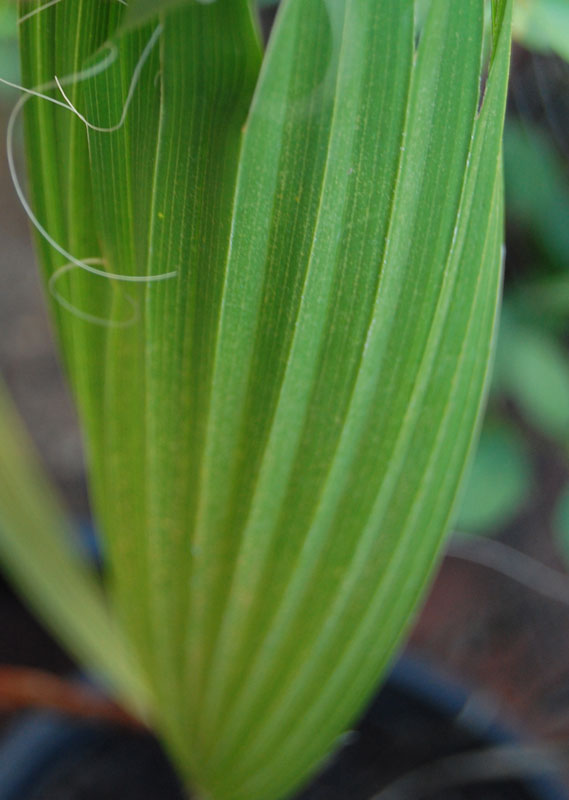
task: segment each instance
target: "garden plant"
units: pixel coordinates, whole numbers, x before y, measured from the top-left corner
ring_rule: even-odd
[[[265,53],[251,0],[54,0],[20,4],[21,94],[8,125],[8,154],[14,185],[31,220],[62,359],[82,421],[94,517],[104,553],[104,585],[83,563],[67,519],[35,461],[10,402],[3,397],[0,418],[0,554],[6,570],[61,641],[126,707],[156,731],[189,791],[202,800],[271,800],[292,794],[323,763],[370,698],[404,636],[450,525],[484,405],[495,337],[503,256],[502,138],[510,51],[511,0],[283,0]],[[27,183],[15,156],[14,139],[20,117],[24,123]]]

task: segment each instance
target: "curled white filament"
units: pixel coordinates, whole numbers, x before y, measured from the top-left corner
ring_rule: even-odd
[[[154,31],[143,51],[135,68],[120,119],[116,125],[106,128],[93,125],[72,105],[62,87],[71,84],[86,80],[103,72],[117,59],[118,51],[114,44],[106,44],[110,51],[102,61],[80,72],[53,81],[32,89],[21,86],[1,78],[0,82],[24,92],[17,102],[9,117],[6,136],[7,160],[12,181],[17,195],[29,219],[45,240],[70,263],[66,267],[74,266],[90,273],[112,280],[137,283],[149,283],[171,279],[177,275],[177,270],[155,275],[130,275],[108,272],[96,266],[99,262],[95,259],[81,260],[68,251],[53,238],[35,215],[25,195],[17,173],[14,156],[14,133],[16,122],[26,102],[33,96],[37,97],[66,109],[80,118],[87,128],[102,132],[112,132],[117,130],[124,124],[130,103],[143,68],[162,31],[160,24]],[[62,93],[64,101],[49,96],[44,92],[57,87]]]
[[[18,24],[21,24],[27,20],[38,14],[42,12],[48,8],[62,1],[60,0],[50,0],[44,4],[21,16],[18,20]]]
[[[122,296],[126,301],[132,310],[130,316],[123,320],[113,320],[91,314],[80,309],[71,303],[57,291],[56,285],[63,276],[74,269],[78,269],[77,265],[73,263],[67,263],[56,270],[50,277],[48,281],[48,290],[61,306],[75,316],[84,321],[107,328],[124,328],[129,327],[137,322],[139,315],[138,303],[127,293],[123,291]],[[82,261],[89,265],[104,265],[104,260],[99,258],[89,258]],[[110,276],[107,272],[103,272],[106,278]]]

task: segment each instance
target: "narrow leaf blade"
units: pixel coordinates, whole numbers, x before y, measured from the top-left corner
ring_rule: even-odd
[[[45,624],[84,666],[99,673],[120,696],[140,714],[147,714],[149,702],[148,691],[129,650],[125,638],[111,617],[102,589],[85,563],[68,529],[69,525],[36,461],[16,413],[2,389],[0,393],[0,557],[9,577]]]

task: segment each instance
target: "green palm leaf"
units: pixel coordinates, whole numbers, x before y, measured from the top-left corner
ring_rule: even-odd
[[[261,71],[256,25],[247,0],[169,6],[157,3],[155,19],[144,16],[152,4],[62,0],[22,24],[23,79],[68,108],[34,97],[27,102],[26,128],[31,191],[35,215],[54,240],[37,237],[65,361],[84,420],[95,510],[106,541],[112,601],[152,690],[158,729],[182,772],[203,796],[223,800],[265,800],[290,792],[323,758],[365,703],[398,643],[430,573],[450,517],[484,396],[499,293],[502,234],[501,140],[509,55],[510,2],[494,3],[494,52],[483,103],[479,96],[483,47],[483,8],[479,0],[433,0],[417,45],[413,0],[290,0],[283,2]]]

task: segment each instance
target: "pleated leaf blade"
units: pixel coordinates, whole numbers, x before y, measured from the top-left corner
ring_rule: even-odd
[[[446,528],[483,395],[500,279],[501,217],[500,137],[507,69],[507,41],[503,15],[497,18],[501,39],[481,116],[477,111],[482,39],[481,4],[434,3],[414,62],[412,3],[285,4],[252,107],[241,159],[232,244],[227,267],[203,474],[202,515],[194,540],[200,558],[189,626],[192,696],[199,698],[200,730],[221,797],[263,797],[280,768],[283,782],[290,762],[312,768],[367,696],[405,626]],[[274,143],[263,164],[258,159],[261,141]],[[272,220],[260,212],[270,205]]]
[[[508,68],[511,2],[495,2],[493,57],[487,81],[483,80],[483,3],[432,0],[417,43],[413,0],[288,0],[282,4],[261,71],[257,27],[247,0],[160,6],[154,20],[127,31],[122,3],[62,2],[27,20],[23,35],[25,78],[31,86],[90,68],[89,77],[69,82],[69,97],[84,118],[35,98],[26,111],[33,206],[65,250],[114,277],[89,274],[77,262],[56,284],[69,303],[52,305],[68,369],[84,420],[96,514],[105,537],[112,602],[152,689],[158,730],[184,777],[202,796],[219,800],[267,800],[290,794],[323,760],[370,696],[401,638],[428,580],[449,521],[484,399],[501,275],[502,221],[501,139]],[[41,239],[44,268],[51,283],[63,261]],[[110,36],[118,50],[106,69],[92,71],[111,49],[101,46]]]

